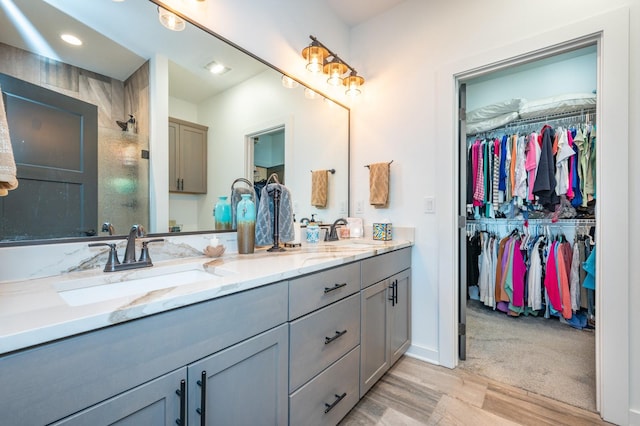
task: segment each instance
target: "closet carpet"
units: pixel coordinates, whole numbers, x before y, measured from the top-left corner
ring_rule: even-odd
[[[595,332],[575,329],[555,318],[548,319],[530,316],[510,317],[505,314],[486,307],[478,301],[470,300],[467,304],[467,359],[458,365],[462,369],[560,401],[592,411],[596,411],[595,382]]]
[[[517,425],[548,426],[568,425],[577,426],[610,424],[601,420],[598,414],[563,403],[489,378],[483,377],[461,368],[451,369],[434,365],[405,356],[400,359],[371,389],[341,422],[339,426],[374,426],[453,425],[490,426]]]

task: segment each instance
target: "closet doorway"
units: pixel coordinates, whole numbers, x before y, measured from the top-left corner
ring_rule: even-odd
[[[279,182],[284,184],[285,180],[285,162],[287,145],[286,138],[285,125],[277,125],[272,127],[267,128],[254,132],[245,136],[245,151],[246,175],[249,180],[255,183],[264,183],[274,172],[278,177]]]
[[[459,260],[459,366],[496,380],[593,411],[598,410],[597,387],[594,291],[583,288],[586,273],[581,266],[594,247],[595,213],[595,188],[583,186],[587,179],[595,183],[595,152],[596,136],[597,41],[592,38],[525,61],[520,59],[497,70],[459,80],[460,134],[459,155],[459,213],[460,219]],[[540,187],[534,190],[539,154],[536,159],[533,142],[542,147],[545,124],[562,138],[550,138],[553,154],[553,193],[561,195],[548,201]],[[562,273],[567,279],[564,288],[558,279],[556,286],[566,297],[558,305],[545,289],[544,272],[559,271],[556,261],[559,252],[562,259]],[[585,156],[590,175],[580,169],[580,148],[593,156]],[[572,272],[580,275],[574,278],[573,298],[569,298]],[[557,158],[567,158],[558,171],[554,165]],[[558,139],[564,151],[558,155]],[[574,306],[562,309],[562,305],[572,302]],[[583,176],[582,185],[575,181]]]

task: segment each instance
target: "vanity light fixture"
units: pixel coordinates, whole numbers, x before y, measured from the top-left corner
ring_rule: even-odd
[[[158,5],[158,10],[159,20],[163,26],[173,31],[181,31],[185,29],[186,25],[185,20],[173,13],[159,6]]]
[[[306,87],[308,88],[305,88],[304,93],[305,98],[312,100],[318,99],[322,96],[310,88]]]
[[[205,67],[208,71],[215,75],[221,75],[226,73],[230,71],[232,69],[224,65],[215,61],[211,61],[213,62],[208,63]]]
[[[298,87],[299,83],[297,81],[286,75],[282,75],[281,82],[282,80],[282,85],[287,88],[291,88],[292,89]]]
[[[302,56],[307,62],[306,66],[307,70],[314,73],[320,73],[323,69],[325,58],[329,57],[329,51],[323,46],[321,46],[320,42],[311,35],[312,42],[309,46],[305,47],[302,51]]]
[[[316,72],[321,72],[328,76],[327,83],[332,86],[337,86],[344,85],[346,89],[345,93],[351,96],[355,96],[361,93],[360,87],[364,84],[364,78],[358,75],[356,70],[340,58],[337,54],[333,52],[312,35],[310,35],[311,43],[302,50],[302,56],[307,62],[306,66],[309,71]]]
[[[347,89],[345,93],[350,96],[358,96],[361,92],[360,88],[364,82],[363,77],[357,75],[354,69],[350,75],[343,80],[344,85]]]
[[[324,73],[328,75],[327,83],[333,86],[339,86],[343,84],[343,76],[347,71],[347,67],[338,57],[334,57],[329,61],[325,62],[323,69]]]

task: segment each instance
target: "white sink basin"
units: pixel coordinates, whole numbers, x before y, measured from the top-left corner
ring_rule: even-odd
[[[65,302],[71,306],[80,306],[132,295],[141,295],[153,291],[190,284],[196,282],[216,280],[221,277],[209,273],[201,269],[192,269],[153,276],[97,285],[87,285],[82,287],[70,289],[58,289],[58,294]]]

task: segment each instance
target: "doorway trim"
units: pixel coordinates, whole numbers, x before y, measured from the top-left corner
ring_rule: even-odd
[[[449,124],[437,127],[438,152],[437,176],[451,176],[451,180],[440,185],[437,192],[438,202],[445,206],[437,216],[438,228],[437,238],[441,245],[438,261],[439,351],[439,364],[452,368],[458,364],[458,298],[459,288],[458,225],[459,151],[457,99],[460,80],[487,73],[515,64],[547,56],[597,41],[598,47],[598,110],[597,114],[598,140],[615,146],[615,150],[598,149],[596,185],[598,189],[598,201],[596,205],[598,247],[596,283],[617,283],[607,287],[607,291],[597,291],[597,306],[596,359],[598,407],[603,419],[619,424],[627,424],[629,420],[630,371],[629,358],[629,258],[622,253],[628,253],[629,239],[628,163],[619,159],[628,157],[629,115],[629,8],[623,8],[586,19],[524,40],[447,65],[439,71],[437,85],[437,122]]]
[[[293,159],[293,116],[274,118],[274,119],[259,123],[245,129],[243,133],[245,142],[244,153],[244,165],[245,163],[244,177],[253,183],[254,153],[253,139],[258,136],[272,132],[279,129],[284,129],[285,158],[284,159],[286,170],[289,170],[291,174],[295,172],[295,165]]]

